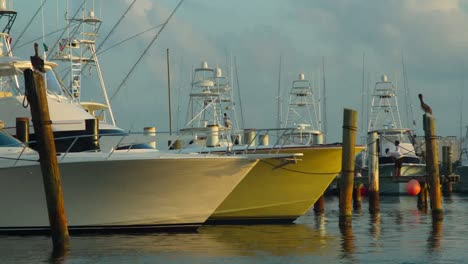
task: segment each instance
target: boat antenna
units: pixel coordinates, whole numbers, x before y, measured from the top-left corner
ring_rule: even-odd
[[[102,55],[100,54],[104,53],[109,50],[126,42],[141,35],[157,28],[161,27],[164,24],[159,24],[141,32],[131,36],[107,48],[101,51],[97,52],[97,55]],[[97,51],[99,50],[98,48]]]
[[[365,52],[363,52],[362,57],[362,78],[361,97],[361,111],[360,116],[362,139],[363,144],[367,135],[366,130],[365,128],[367,124],[364,121],[364,110],[365,108],[364,104],[365,98]]]
[[[172,12],[161,27],[158,32],[145,49],[144,51],[133,66],[132,67],[126,76],[120,84],[116,90],[110,98],[111,101],[118,93],[125,83],[126,81],[131,75],[144,56],[153,44],[156,41],[160,34],[168,23],[177,10],[183,2],[185,0],[180,0],[179,2]]]
[[[27,42],[18,46],[17,48],[21,48],[42,39],[43,37],[44,36],[39,36],[41,37],[38,37]],[[50,32],[46,34],[45,33],[45,37],[47,37],[65,29],[65,27],[58,29]]]
[[[86,67],[92,60],[93,57],[102,53],[103,52],[98,52],[101,48],[102,46],[120,23],[132,7],[136,1],[137,0],[134,0],[129,6],[112,28],[101,43],[99,45],[90,55],[87,59],[85,63],[81,68],[77,75],[81,75],[82,72]],[[71,70],[72,69],[68,69],[63,76],[64,76],[62,80],[68,75]],[[122,44],[124,42],[120,42],[116,44],[105,50],[105,51],[118,45]]]
[[[102,46],[107,40],[117,27],[121,22],[126,15],[131,9],[135,3],[136,1],[137,0],[133,0],[133,1],[128,7],[126,10],[121,16],[118,21],[117,21],[109,32],[104,39],[97,48],[96,51],[96,52],[99,51]]]
[[[19,41],[22,37],[33,21],[38,14],[42,9],[42,8],[47,1],[48,0],[43,0],[40,6],[36,11],[35,13],[25,27],[13,45],[11,49],[12,50],[14,50],[15,46],[19,43]]]
[[[66,27],[64,29],[62,33],[54,44],[50,50],[54,50],[57,45],[61,40],[63,36],[67,31],[69,28],[71,24],[69,22]],[[74,20],[80,11],[82,7],[83,7],[87,0],[83,0],[80,6],[74,14],[72,18],[69,20]]]
[[[167,48],[167,71],[168,91],[169,109],[169,135],[172,136],[172,110],[171,93],[171,82],[170,67],[170,63],[169,48]]]
[[[325,76],[326,78],[325,71],[325,59],[323,55],[322,60],[322,74],[323,96],[323,125],[324,143],[328,142],[327,141],[327,111],[326,98],[327,100],[326,93],[326,85]]]
[[[460,137],[459,144],[460,153],[462,153],[462,149],[463,131],[463,98],[464,80],[464,74],[463,76],[464,68],[464,63],[462,63],[461,67],[462,75],[461,73],[462,79],[461,78],[460,96],[460,109],[459,124],[460,128],[459,135]],[[460,160],[462,155],[463,154],[460,154]]]
[[[411,100],[410,91],[408,83],[407,73],[405,64],[404,60],[403,51],[401,55],[401,59],[403,74],[403,84],[405,92],[405,101],[407,121],[407,127],[412,127],[413,131],[415,129],[416,123],[414,118]],[[410,120],[409,121],[410,117],[412,121],[412,125],[409,124]]]
[[[241,119],[242,129],[245,128],[245,124],[243,112],[242,102],[241,97],[239,80],[237,62],[237,58],[238,57],[234,56],[234,65],[236,80],[236,84],[238,96],[240,112]]]
[[[41,13],[42,31],[42,42],[44,47],[43,56],[44,60],[48,59],[47,58],[48,47],[47,46],[45,40],[45,31],[44,18],[44,14],[43,5],[42,3],[41,5]],[[42,2],[43,3],[47,0],[42,0]]]
[[[278,77],[278,81],[277,100],[277,128],[282,128],[283,124],[282,118],[281,99],[281,81],[282,63],[282,55],[280,54],[279,60]]]

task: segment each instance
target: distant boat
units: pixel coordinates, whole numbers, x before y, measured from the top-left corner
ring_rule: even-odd
[[[190,96],[187,124],[180,132],[184,147],[183,151],[208,153],[212,152],[237,153],[288,153],[292,155],[296,153],[303,153],[302,157],[292,158],[280,160],[274,158],[260,161],[216,210],[208,220],[212,223],[265,223],[292,222],[307,212],[324,192],[341,169],[341,154],[342,148],[341,144],[321,145],[313,145],[309,132],[300,128],[276,129],[271,130],[239,129],[232,107],[235,107],[232,90],[227,78],[223,78],[221,69],[210,68],[205,61],[200,67],[195,69]],[[276,143],[268,141],[279,131],[283,138]],[[301,143],[291,141],[291,136],[299,136],[302,131]],[[230,113],[231,126],[226,125],[224,113]],[[304,98],[301,94],[292,94],[295,100],[302,102]],[[263,105],[260,101],[259,107]]]
[[[368,126],[368,132],[377,132],[378,136],[377,148],[379,155],[379,168],[380,194],[406,194],[406,183],[399,183],[395,181],[395,159],[390,154],[395,151],[395,141],[399,141],[399,145],[402,165],[400,173],[400,177],[422,176],[426,174],[426,166],[416,152],[415,147],[415,142],[413,130],[403,127],[398,106],[397,93],[397,87],[390,81],[386,75],[383,75],[381,81],[376,83],[372,96],[370,115]],[[368,173],[366,152],[361,152],[358,156],[356,162],[358,169],[362,169],[362,176],[367,176]],[[388,148],[389,153],[385,153]]]
[[[455,169],[455,174],[461,175],[460,176],[460,182],[455,183],[453,187],[455,191],[463,193],[467,193],[468,191],[468,128],[467,126],[467,131],[463,139],[459,139],[462,140],[460,156],[459,164]]]

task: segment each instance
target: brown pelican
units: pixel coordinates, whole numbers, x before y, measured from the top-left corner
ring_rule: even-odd
[[[423,99],[423,95],[421,94],[418,95],[418,96],[420,100],[422,110],[426,113],[428,113],[432,115],[432,110],[430,106],[425,103],[424,103]]]

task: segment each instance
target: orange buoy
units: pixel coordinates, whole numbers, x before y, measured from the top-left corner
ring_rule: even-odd
[[[408,194],[413,196],[418,195],[421,189],[421,187],[418,180],[414,179],[411,179],[407,184],[406,189]]]

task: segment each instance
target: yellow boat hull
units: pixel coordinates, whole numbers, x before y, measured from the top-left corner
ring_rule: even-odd
[[[303,215],[307,212],[324,192],[341,169],[341,161],[342,149],[341,145],[324,145],[322,146],[292,147],[282,149],[279,153],[303,153],[303,157],[295,164],[280,166],[283,161],[275,159],[269,159],[261,161],[255,166],[215,211],[210,217],[208,223],[235,222],[290,222]]]

